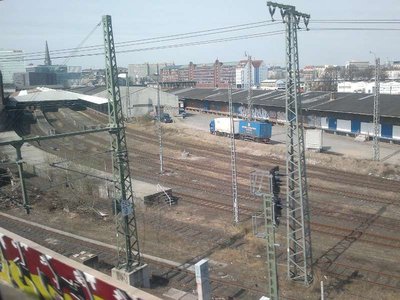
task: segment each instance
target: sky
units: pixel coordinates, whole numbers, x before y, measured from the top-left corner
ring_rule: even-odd
[[[116,43],[121,42],[217,28],[234,25],[271,20],[265,0],[250,0],[246,1],[232,0],[203,0],[199,1],[187,0],[121,0],[115,1],[101,0],[4,0],[0,2],[0,48],[11,49],[20,49],[27,53],[44,51],[45,40],[48,41],[50,51],[77,47],[101,20],[101,16],[107,14],[112,16],[114,39]],[[309,23],[310,31],[299,32],[298,37],[300,65],[343,65],[350,60],[367,60],[372,62],[374,58],[370,50],[380,57],[382,62],[400,60],[400,31],[319,31],[320,27],[338,27],[337,24]],[[235,41],[169,49],[139,51],[127,53],[117,53],[117,65],[124,68],[131,63],[148,63],[165,62],[179,64],[214,62],[218,58],[221,62],[237,61],[244,58],[246,52],[256,59],[262,59],[269,65],[285,65],[285,38],[281,35]],[[297,10],[311,15],[311,20],[344,19],[393,19],[400,20],[400,0],[367,1],[363,0],[289,0],[277,2],[296,6]],[[276,24],[248,30],[174,41],[167,41],[156,44],[135,45],[122,49],[135,49],[158,45],[165,45],[280,30],[284,29],[278,10],[275,15]],[[68,61],[68,65],[80,65],[84,67],[104,68],[104,55],[90,57],[72,58]],[[99,45],[103,43],[101,26],[98,27],[83,46]],[[383,28],[400,28],[400,24],[379,25]],[[65,59],[53,59],[53,64],[65,63]],[[377,25],[361,25],[345,25],[345,26],[368,27],[377,27]],[[31,61],[37,65],[44,61]],[[102,49],[91,52],[103,52]]]

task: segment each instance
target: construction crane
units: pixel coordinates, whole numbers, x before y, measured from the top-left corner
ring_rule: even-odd
[[[125,131],[120,91],[118,80],[118,74],[112,27],[111,16],[106,15],[102,17],[105,52],[106,85],[108,97],[110,131],[114,183],[115,181],[114,210],[116,221],[116,228],[118,259],[117,269],[124,269],[129,272],[141,264],[141,259],[137,229],[132,185],[131,180]]]
[[[308,286],[313,279],[310,216],[308,198],[306,169],[304,139],[302,119],[300,84],[298,51],[297,30],[302,19],[307,29],[310,17],[310,15],[298,12],[294,6],[280,4],[268,1],[267,4],[272,20],[276,9],[278,8],[286,27],[286,95],[285,106],[286,120],[285,124],[286,130],[286,171],[287,179],[286,183],[287,189],[287,267],[288,277],[293,280],[301,281]]]

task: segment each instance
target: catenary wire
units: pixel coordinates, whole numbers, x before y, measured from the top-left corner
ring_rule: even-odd
[[[150,38],[140,39],[115,43],[115,47],[122,45],[131,44],[135,44],[143,42],[157,42],[160,40],[172,38],[179,38],[188,36],[202,34],[206,35],[209,34],[216,34],[221,33],[218,31],[226,32],[239,30],[256,28],[267,25],[273,25],[277,23],[270,21],[262,21],[258,22],[247,23],[238,25],[227,26],[213,29],[203,30],[185,33],[168,35]],[[68,51],[74,50],[76,48],[67,48],[63,49],[54,50],[50,51],[51,54],[62,53]],[[94,45],[90,46],[80,47],[80,49],[90,49],[95,48],[95,49],[104,47],[104,45],[97,44],[99,45]],[[38,54],[42,55],[46,52],[42,51],[32,52],[25,53],[25,55]],[[10,54],[3,57],[14,57],[19,55]],[[238,29],[232,30],[228,30],[236,28]]]
[[[146,51],[164,49],[185,47],[190,46],[194,46],[206,44],[218,43],[239,40],[257,38],[261,37],[279,35],[284,33],[284,30],[273,31],[245,35],[229,37],[225,38],[220,38],[208,40],[187,42],[188,43],[173,44],[156,46],[143,48],[137,48],[125,50],[116,51],[117,54],[126,53]],[[71,55],[71,57],[88,57],[93,56],[104,55],[103,51],[99,52]],[[57,59],[66,58],[70,56],[56,56],[51,59]],[[36,59],[31,59],[32,61],[37,60],[42,60],[42,58],[34,58]]]
[[[250,29],[270,25],[279,24],[279,22],[267,21],[260,21],[258,22],[248,23],[217,28],[192,32],[177,34],[156,37],[122,42],[115,43],[115,47],[125,47],[130,45],[148,43],[153,43],[178,39],[190,38],[195,37],[213,34],[217,34],[222,33],[240,30]],[[396,19],[362,19],[358,20],[354,19],[340,19],[324,20],[310,20],[310,23],[321,23],[328,24],[332,23],[355,24],[400,24],[400,20]],[[71,50],[78,51],[88,51],[103,47],[103,45],[94,45],[90,46],[62,49],[50,51],[51,54],[60,53],[64,53]],[[44,55],[43,50],[38,52],[29,52],[24,54],[25,59],[31,56]],[[9,58],[18,57],[18,55],[12,55],[3,56],[3,58]],[[230,29],[232,30],[225,30]]]

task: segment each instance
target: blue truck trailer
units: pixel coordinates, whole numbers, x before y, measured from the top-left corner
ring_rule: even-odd
[[[272,124],[268,122],[252,121],[241,120],[239,123],[239,134],[240,138],[247,140],[253,140],[259,142],[265,142],[265,143],[269,142],[271,137],[272,131]]]

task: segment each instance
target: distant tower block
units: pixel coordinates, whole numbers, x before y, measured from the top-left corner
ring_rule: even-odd
[[[49,66],[51,66],[52,65],[49,52],[48,45],[47,41],[46,40],[45,51],[45,58],[44,65]]]

